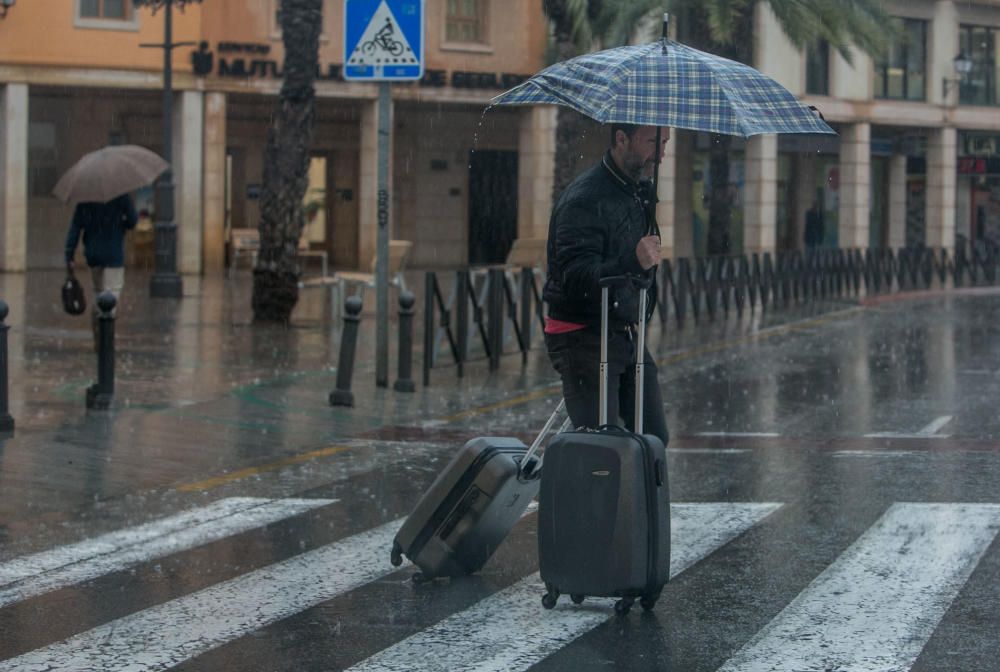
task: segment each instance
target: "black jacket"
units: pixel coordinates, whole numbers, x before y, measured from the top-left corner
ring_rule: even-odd
[[[125,232],[134,228],[137,222],[137,215],[129,194],[123,194],[106,203],[88,202],[79,203],[75,209],[65,244],[65,258],[68,263],[73,260],[81,232],[82,232],[86,262],[89,267],[110,267],[115,268],[124,266],[124,240]]]
[[[549,316],[554,319],[596,326],[600,325],[601,297],[599,278],[627,274],[638,275],[644,274],[635,253],[639,240],[649,234],[658,234],[654,216],[656,199],[650,182],[635,183],[618,171],[608,153],[601,162],[575,179],[560,196],[551,216],[547,246],[548,270],[543,296],[549,307]],[[638,291],[613,288],[610,298],[612,329],[638,323]],[[650,270],[654,282],[647,301],[647,316],[652,314],[656,299],[655,270]]]

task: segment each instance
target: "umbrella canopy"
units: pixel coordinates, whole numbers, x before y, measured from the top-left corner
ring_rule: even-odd
[[[106,147],[85,155],[60,179],[53,191],[54,195],[64,202],[105,202],[152,182],[169,167],[168,163],[154,152],[136,145],[121,145]]]
[[[759,134],[790,133],[836,134],[814,111],[801,103],[782,85],[751,67],[664,38],[653,43],[615,48],[584,55],[550,66],[525,82],[493,99],[492,104],[556,104],[570,107],[602,123],[624,123],[678,128],[746,137]]]

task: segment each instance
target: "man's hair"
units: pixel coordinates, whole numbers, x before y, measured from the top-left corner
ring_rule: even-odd
[[[633,139],[635,134],[640,127],[638,124],[613,123],[610,126],[610,147],[614,148],[616,144],[616,137],[619,130],[625,133],[629,140]]]

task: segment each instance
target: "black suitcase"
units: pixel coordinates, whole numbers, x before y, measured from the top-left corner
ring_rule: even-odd
[[[646,298],[646,287],[635,279],[617,277],[602,279],[602,327],[600,411],[600,429],[580,429],[556,435],[545,450],[539,497],[538,522],[540,573],[547,591],[542,600],[545,608],[553,608],[561,594],[569,594],[575,604],[587,597],[620,597],[614,608],[620,614],[627,614],[637,597],[645,610],[653,609],[670,574],[670,518],[665,446],[658,437],[642,434],[642,393]],[[607,423],[607,342],[608,286],[635,281],[640,288],[640,325],[637,344],[635,433]]]
[[[404,555],[421,570],[413,577],[417,581],[471,574],[481,569],[538,493],[539,483],[538,461],[533,457],[565,406],[561,401],[530,448],[518,439],[499,437],[480,437],[467,442],[436,479],[395,536],[391,553],[391,562],[398,567]]]

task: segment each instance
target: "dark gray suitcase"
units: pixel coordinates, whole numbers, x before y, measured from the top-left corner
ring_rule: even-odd
[[[602,330],[600,416],[601,428],[563,432],[554,437],[545,450],[539,497],[538,526],[540,573],[547,591],[542,600],[545,608],[554,608],[560,594],[569,594],[576,604],[588,596],[621,598],[614,607],[619,614],[627,614],[637,597],[645,610],[653,609],[670,574],[670,518],[665,446],[658,437],[642,434],[642,390],[646,297],[646,288],[641,289],[638,347],[635,433],[607,423],[607,336],[608,286],[627,281],[617,277],[602,280]]]
[[[538,493],[539,481],[534,455],[565,406],[561,402],[529,450],[518,438],[482,437],[469,441],[449,463],[420,500],[395,537],[391,554],[392,564],[399,566],[404,555],[421,570],[413,578],[418,581],[471,574],[482,568]]]

